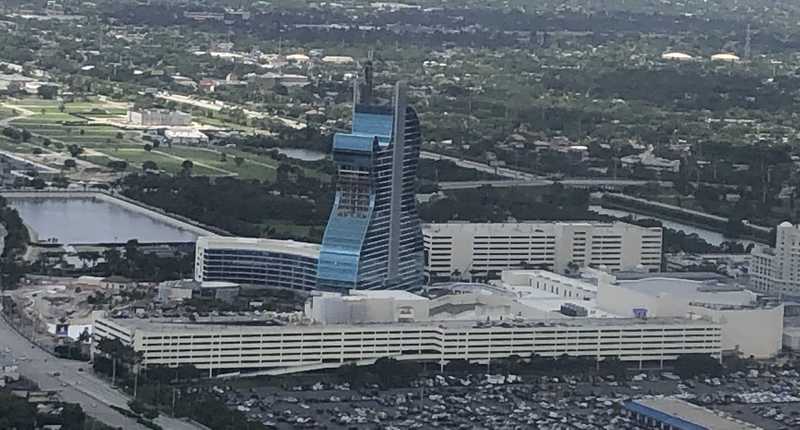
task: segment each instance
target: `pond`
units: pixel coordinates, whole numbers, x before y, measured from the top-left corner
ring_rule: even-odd
[[[325,159],[327,155],[326,153],[314,150],[299,148],[279,148],[276,150],[280,153],[292,158],[303,161],[316,161],[320,160]]]
[[[106,198],[86,197],[7,197],[9,204],[17,209],[24,223],[33,230],[39,241],[53,240],[58,243],[68,244],[123,243],[135,238],[142,243],[171,242],[195,242],[199,233],[183,227],[181,222],[177,220],[173,223],[168,222],[169,218],[163,216],[152,216],[147,209],[139,210],[134,206]]]

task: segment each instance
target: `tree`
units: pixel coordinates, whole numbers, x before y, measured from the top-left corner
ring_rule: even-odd
[[[77,163],[75,159],[66,159],[63,163],[64,169],[73,169],[77,167]]]
[[[222,152],[221,154],[220,152],[220,160],[221,162],[225,162],[227,161],[227,157],[226,153]]]
[[[122,343],[119,338],[109,339],[111,338],[101,338],[97,344],[97,349],[107,357],[112,360],[112,383],[114,383],[116,376],[116,367],[118,363],[130,366],[133,365],[136,355],[137,355],[133,348]]]
[[[46,185],[45,181],[41,178],[37,177],[30,181],[30,186],[38,190],[45,189]]]
[[[150,152],[153,148],[153,146],[152,145],[148,143],[149,144],[144,144],[144,149],[145,151]]]
[[[154,161],[150,160],[147,160],[142,163],[142,170],[145,171],[155,171],[159,170],[157,165]]]
[[[124,134],[121,132],[117,132],[115,136],[117,138],[115,139],[122,140],[124,138]]]
[[[60,419],[62,426],[62,430],[80,430],[84,429],[84,425],[86,418],[86,414],[80,406],[76,404],[64,404],[61,413]]]
[[[28,142],[32,136],[30,132],[26,129],[23,128],[21,131],[21,140],[24,142]]]
[[[245,161],[245,159],[244,158],[240,156],[236,156],[234,159],[234,161],[237,167],[240,167]]]
[[[112,160],[107,163],[107,166],[112,169],[116,171],[123,171],[128,168],[128,164],[126,161],[122,160]]]
[[[48,138],[44,138],[42,144],[44,145],[42,146],[49,147],[52,143],[52,141]]]
[[[71,144],[66,147],[73,158],[77,158],[83,151],[83,148],[75,144]]]
[[[292,173],[294,169],[290,164],[285,163],[281,163],[277,168],[276,177],[278,183],[284,183],[289,182],[290,178],[290,174]]]
[[[58,92],[58,87],[54,85],[42,85],[37,89],[37,93],[42,99],[52,100],[57,96]]]
[[[678,357],[674,364],[675,370],[681,378],[691,378],[702,375],[710,377],[716,377],[721,376],[723,370],[719,361],[709,355],[701,354],[685,354]]]
[[[57,188],[67,188],[69,184],[69,180],[65,177],[60,175],[55,177],[54,177],[51,182],[52,186],[56,187]]]
[[[118,249],[111,248],[103,252],[103,257],[105,261],[105,264],[111,274],[117,273],[122,263],[122,258],[121,254]]]
[[[181,165],[182,171],[181,173],[185,176],[191,176],[192,171],[193,167],[193,163],[192,161],[187,159],[183,161]]]
[[[5,393],[0,393],[0,429],[34,430],[35,426],[36,420],[35,412],[30,404],[24,399]]]

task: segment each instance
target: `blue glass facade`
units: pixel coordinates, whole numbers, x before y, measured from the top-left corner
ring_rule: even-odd
[[[412,289],[423,285],[423,245],[415,198],[416,174],[421,142],[419,121],[415,111],[406,104],[404,83],[398,83],[395,91],[394,106],[379,106],[367,103],[357,103],[354,107],[352,132],[335,134],[333,145],[333,158],[338,168],[337,191],[333,209],[323,239],[318,268],[318,287],[324,289]]]

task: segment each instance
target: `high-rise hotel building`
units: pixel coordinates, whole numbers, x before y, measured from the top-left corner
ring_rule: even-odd
[[[365,72],[365,82],[360,89],[356,86],[351,133],[336,133],[333,143],[333,159],[338,169],[337,190],[331,215],[324,234],[319,260],[317,286],[322,289],[411,289],[421,286],[424,281],[422,234],[415,201],[416,174],[421,142],[419,121],[415,110],[406,104],[406,83],[397,82],[391,105],[380,105],[372,96],[372,67],[368,62]]]
[[[603,267],[610,271],[643,270],[651,272],[660,270],[662,251],[662,232],[660,227],[644,227],[620,222],[606,223],[585,221],[581,222],[531,222],[513,223],[473,223],[457,222],[425,225],[423,229],[427,272],[432,281],[443,280],[453,277],[497,278],[503,270],[531,268],[540,268],[562,273],[570,267]]]
[[[800,225],[794,225],[788,222],[783,222],[776,228],[776,241],[774,247],[759,245],[755,246],[751,252],[752,257],[750,271],[750,278],[753,288],[759,291],[770,294],[795,296],[800,295]]]

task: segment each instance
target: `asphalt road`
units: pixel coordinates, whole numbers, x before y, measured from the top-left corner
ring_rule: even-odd
[[[111,408],[111,405],[127,409],[128,397],[91,373],[87,363],[58,359],[35,346],[10,327],[4,319],[0,318],[0,364],[16,364],[21,375],[37,383],[41,389],[57,391],[65,402],[80,404],[86,413],[96,419],[113,427],[118,427],[127,430],[149,430],[145,426]],[[189,423],[161,415],[155,422],[167,430],[199,430],[199,428]],[[56,371],[60,376],[52,376]]]

